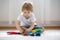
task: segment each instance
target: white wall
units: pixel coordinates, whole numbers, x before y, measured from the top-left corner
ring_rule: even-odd
[[[8,21],[9,19],[8,15],[9,13],[9,1],[7,0],[0,0],[0,21]]]
[[[49,20],[56,21],[60,21],[60,15],[59,17],[60,13],[60,0],[46,0],[45,3],[45,20]]]

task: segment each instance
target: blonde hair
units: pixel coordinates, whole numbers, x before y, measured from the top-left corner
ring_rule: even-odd
[[[31,3],[25,2],[22,7],[22,11],[24,11],[24,9],[28,10],[32,12],[33,12],[33,5]]]

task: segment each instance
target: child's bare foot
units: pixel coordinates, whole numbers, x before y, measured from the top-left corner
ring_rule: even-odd
[[[24,31],[24,29],[22,27],[20,30],[20,33],[23,33]]]
[[[20,33],[23,33],[24,32],[21,28],[20,31]]]

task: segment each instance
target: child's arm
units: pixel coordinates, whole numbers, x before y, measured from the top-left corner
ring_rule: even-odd
[[[30,29],[31,31],[34,27],[34,22],[31,22],[29,30]]]
[[[17,20],[16,25],[17,30],[19,30],[22,34],[23,31],[21,27],[20,26],[20,21],[18,21]]]

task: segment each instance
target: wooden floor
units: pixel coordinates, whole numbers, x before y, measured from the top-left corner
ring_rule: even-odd
[[[16,27],[14,26],[10,26],[12,27],[8,26],[0,26],[0,30],[16,30]],[[60,26],[44,26],[45,29],[51,29],[56,30],[60,30]]]

